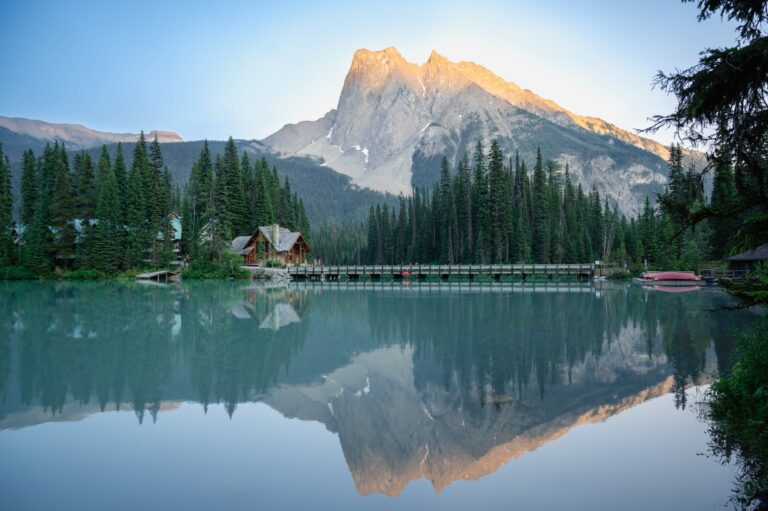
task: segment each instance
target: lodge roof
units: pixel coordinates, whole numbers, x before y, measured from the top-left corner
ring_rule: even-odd
[[[259,230],[272,247],[278,252],[285,252],[290,250],[301,235],[299,232],[292,232],[288,229],[280,227],[277,242],[272,239],[271,226],[260,226]]]
[[[757,261],[768,260],[768,244],[764,244],[752,250],[741,253],[727,258],[727,261]]]
[[[231,250],[236,253],[242,255],[249,253],[252,249],[252,247],[246,250],[246,246],[252,237],[253,236],[237,236],[231,243]]]

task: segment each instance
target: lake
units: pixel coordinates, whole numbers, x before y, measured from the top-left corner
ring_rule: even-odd
[[[707,425],[700,419],[697,405],[713,375],[730,366],[734,353],[733,331],[758,319],[746,311],[719,310],[733,302],[718,289],[673,293],[644,289],[634,284],[564,282],[523,284],[487,283],[311,283],[272,288],[241,282],[217,282],[159,286],[130,283],[0,283],[0,510],[151,509],[479,509],[574,510],[720,509],[728,505],[735,469],[707,456]]]

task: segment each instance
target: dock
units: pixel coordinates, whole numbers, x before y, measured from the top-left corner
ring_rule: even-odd
[[[136,275],[135,279],[142,281],[165,282],[174,281],[178,279],[178,273],[170,270],[157,270],[159,271],[148,272]]]
[[[288,267],[288,273],[293,280],[359,280],[363,279],[376,280],[387,278],[395,280],[410,279],[424,280],[431,276],[446,280],[457,277],[472,280],[478,276],[486,276],[497,280],[505,276],[511,276],[524,280],[530,276],[542,276],[550,279],[560,276],[575,276],[579,278],[591,278],[595,275],[596,265],[589,263],[579,264],[470,264],[448,265],[345,265],[315,266],[305,265]]]

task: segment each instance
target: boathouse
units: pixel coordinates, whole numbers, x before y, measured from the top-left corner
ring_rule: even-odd
[[[310,247],[300,232],[293,232],[276,224],[268,226],[259,226],[255,233],[249,236],[240,236],[232,240],[230,249],[234,252],[243,256],[245,264],[264,264],[270,259],[286,265],[305,264],[310,251]]]
[[[768,260],[768,244],[764,244],[752,250],[735,255],[727,258],[728,270],[733,272],[744,273],[751,270],[759,263]]]

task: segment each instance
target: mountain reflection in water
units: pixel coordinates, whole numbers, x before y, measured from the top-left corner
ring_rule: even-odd
[[[0,429],[28,427],[42,422],[79,420],[101,410],[132,409],[139,421],[162,421],[161,411],[175,409],[179,402],[222,403],[236,421],[238,403],[261,401],[288,417],[319,422],[337,435],[358,492],[397,495],[414,479],[428,477],[437,492],[458,479],[476,479],[585,423],[598,422],[656,396],[674,392],[676,406],[686,406],[685,386],[706,383],[709,376],[730,365],[734,347],[730,331],[752,319],[747,312],[711,312],[729,302],[727,295],[711,289],[679,294],[660,293],[625,284],[448,285],[436,284],[301,284],[272,288],[229,282],[157,287],[110,283],[0,283]]]

